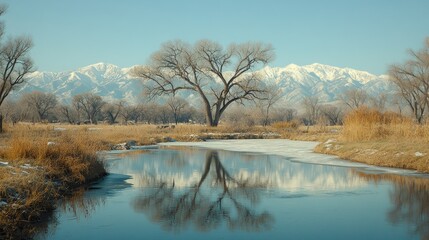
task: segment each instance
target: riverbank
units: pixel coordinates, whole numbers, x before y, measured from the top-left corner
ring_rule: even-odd
[[[4,145],[0,149],[0,239],[25,239],[30,238],[37,228],[34,224],[46,218],[54,208],[57,200],[69,194],[77,187],[98,179],[107,174],[104,164],[98,156],[96,152],[102,149],[102,145],[91,141],[85,134],[77,133],[66,133],[54,134],[38,129],[18,129],[7,133],[7,139],[2,139]]]
[[[378,166],[414,170],[424,173],[429,173],[429,154],[428,156],[429,143],[414,141],[416,142],[399,139],[389,139],[355,142],[342,141],[335,139],[330,139],[318,145],[314,150],[315,152],[338,156],[339,157],[346,160]]]
[[[429,123],[423,124],[417,124],[411,119],[392,112],[386,112],[382,113],[373,109],[361,108],[350,113],[345,117],[343,129],[339,135],[331,139],[325,140],[315,148],[316,152],[335,155],[347,160],[379,166],[409,169],[415,170],[429,174]]]

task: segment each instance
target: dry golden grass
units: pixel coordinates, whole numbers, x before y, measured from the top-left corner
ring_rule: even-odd
[[[99,142],[92,140],[85,131],[60,132],[41,126],[18,126],[14,128],[9,128],[7,133],[2,135],[0,153],[1,161],[9,163],[5,166],[0,166],[0,200],[8,204],[0,208],[0,239],[3,231],[11,238],[18,236],[31,236],[33,228],[27,227],[28,223],[40,220],[46,212],[52,209],[54,200],[74,187],[101,177],[106,174],[103,162],[98,159],[97,152],[106,147]]]
[[[49,179],[64,182],[69,185],[75,183],[77,184],[90,181],[104,174],[102,162],[97,159],[97,151],[101,150],[105,148],[101,142],[93,141],[88,133],[81,131],[58,132],[36,128],[32,130],[17,128],[13,133],[9,141],[4,148],[0,149],[0,158],[9,160],[14,165],[25,163],[43,168]]]
[[[300,125],[300,123],[296,121],[285,121],[281,122],[276,122],[270,125],[275,129],[278,129],[283,130],[287,129],[288,130],[297,130]]]
[[[420,125],[415,123],[410,119],[394,113],[381,113],[375,110],[365,108],[361,108],[352,112],[345,117],[344,126],[340,136],[335,141],[331,141],[320,144],[315,150],[318,152],[337,155],[342,158],[354,161],[380,166],[412,169],[424,172],[429,172],[429,124]]]
[[[373,109],[363,108],[359,108],[346,116],[344,120],[344,128],[340,138],[345,141],[363,141],[383,139],[393,138],[394,139],[404,139],[422,142],[429,142],[429,124],[422,124],[424,125],[417,124],[411,119],[392,112],[381,113]]]

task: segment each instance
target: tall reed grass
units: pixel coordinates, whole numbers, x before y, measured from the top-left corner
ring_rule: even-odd
[[[429,124],[423,124],[423,125],[415,123],[411,118],[405,117],[393,112],[388,112],[382,113],[376,110],[364,107],[358,109],[351,112],[345,116],[343,130],[341,135],[341,139],[347,141],[365,141],[385,139],[395,139],[417,141],[429,142]]]

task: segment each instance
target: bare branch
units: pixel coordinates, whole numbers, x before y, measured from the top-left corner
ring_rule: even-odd
[[[412,50],[408,51],[412,59],[401,65],[391,65],[389,71],[389,80],[393,82],[398,88],[398,92],[407,103],[409,107],[412,111],[415,119],[418,123],[423,123],[425,116],[425,112],[429,104],[429,38],[426,39],[425,47],[417,52]]]

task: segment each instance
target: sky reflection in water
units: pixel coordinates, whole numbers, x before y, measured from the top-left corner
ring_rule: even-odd
[[[191,148],[168,148],[121,155],[110,154],[109,170],[113,173],[103,181],[92,186],[92,190],[82,193],[71,201],[65,202],[57,212],[55,224],[51,226],[47,234],[38,237],[52,239],[68,239],[97,238],[110,239],[125,238],[138,239],[142,237],[162,239],[171,238],[185,239],[194,238],[219,239],[260,239],[266,237],[277,239],[281,238],[302,239],[429,239],[429,184],[427,178],[416,178],[394,175],[382,175],[366,174],[350,168],[299,163],[289,161],[285,157]]]

